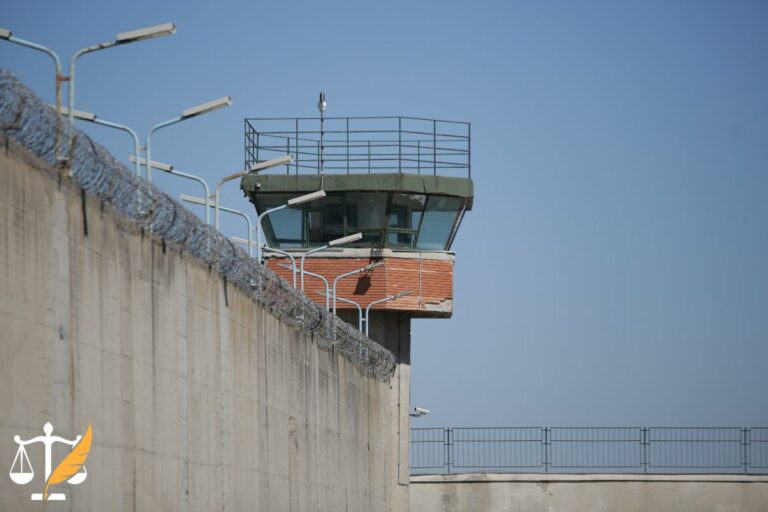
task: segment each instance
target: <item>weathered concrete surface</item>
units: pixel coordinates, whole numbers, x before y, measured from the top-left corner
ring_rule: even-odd
[[[60,483],[52,490],[67,493],[67,501],[49,505],[63,511],[150,510],[274,510],[279,511],[408,510],[407,486],[398,484],[398,414],[398,377],[378,381],[333,351],[322,349],[297,330],[287,326],[196,261],[142,232],[97,202],[84,196],[71,181],[7,141],[0,151],[0,451],[1,462],[9,469],[16,451],[14,433],[26,439],[40,434],[44,422],[51,421],[57,434],[71,438],[93,425],[93,448],[87,462],[88,479],[78,487]],[[0,511],[41,510],[42,504],[30,502],[30,493],[43,490],[42,450],[35,445],[27,450],[37,474],[32,483],[21,487],[0,474]]]
[[[526,474],[458,474],[411,477],[411,510],[422,512],[502,512],[566,512],[581,511],[604,512],[765,512],[768,508],[768,476],[740,475],[588,475]]]

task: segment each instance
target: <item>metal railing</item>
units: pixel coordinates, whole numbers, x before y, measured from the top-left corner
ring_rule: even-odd
[[[485,427],[481,428],[411,428],[410,465],[412,474],[439,474],[457,472],[542,472],[661,473],[768,473],[768,427],[520,427]]]
[[[471,177],[471,123],[408,117],[328,117],[322,118],[245,118],[245,169],[258,162],[288,154],[294,155],[294,161],[283,168],[286,173],[344,173],[349,174],[372,173],[406,173]]]

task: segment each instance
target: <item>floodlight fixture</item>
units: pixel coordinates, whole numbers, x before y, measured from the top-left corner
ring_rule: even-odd
[[[270,168],[291,163],[294,159],[293,155],[288,154],[277,158],[253,164],[248,170],[249,173],[253,173]]]
[[[176,32],[176,28],[174,23],[166,23],[158,25],[144,28],[126,32],[119,33],[116,38],[116,42],[119,44],[124,44],[175,34]]]
[[[167,172],[170,172],[174,170],[173,166],[169,164],[163,163],[156,161],[152,161],[151,164],[153,168]],[[141,165],[146,165],[147,160],[144,158],[139,158],[138,161]],[[137,160],[131,156],[130,159],[133,162]]]
[[[98,116],[94,113],[78,110],[74,110],[73,115],[75,118],[91,122],[95,122]],[[61,107],[59,112],[63,115],[69,116],[70,109],[66,107]],[[56,109],[56,105],[49,105],[53,108]]]
[[[328,242],[328,247],[333,247],[361,240],[363,236],[361,232],[359,232],[354,234],[339,238]]]
[[[326,193],[323,189],[318,191],[314,192],[290,199],[286,202],[289,206],[293,206],[301,204],[308,202],[325,197],[326,197]]]
[[[207,113],[232,105],[232,100],[230,96],[225,96],[182,111],[181,116],[182,119],[186,119]]]
[[[4,28],[0,28],[0,39],[4,39],[9,40],[12,36],[12,31]]]

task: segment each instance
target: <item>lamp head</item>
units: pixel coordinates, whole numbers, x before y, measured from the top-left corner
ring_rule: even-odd
[[[73,117],[82,120],[93,122],[97,119],[97,115],[93,113],[77,110],[72,110]],[[70,109],[66,107],[61,107],[61,114],[67,116],[69,115]],[[52,109],[56,109],[55,105],[50,105]]]
[[[226,96],[185,110],[181,113],[181,117],[185,119],[211,112],[232,105],[232,100],[230,96]]]
[[[384,265],[386,263],[383,261],[377,261],[379,262],[372,263],[365,266],[365,271],[370,271],[374,270],[374,269]]]
[[[326,193],[323,189],[315,192],[287,200],[287,205],[294,206],[322,198],[326,196]]]
[[[347,236],[336,239],[329,242],[326,244],[330,247],[338,246],[360,240],[363,236],[361,232],[359,232],[352,235]]]
[[[125,44],[133,42],[175,34],[176,28],[172,22],[154,26],[121,33],[117,35],[116,40],[117,44]]]
[[[270,168],[278,166],[287,164],[293,162],[293,156],[289,154],[284,156],[269,160],[257,163],[251,166],[248,170],[249,173],[253,173]]]

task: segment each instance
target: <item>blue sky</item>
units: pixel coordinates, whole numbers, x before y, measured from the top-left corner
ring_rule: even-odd
[[[183,109],[226,94],[235,98],[233,107],[163,130],[153,140],[153,158],[213,179],[242,169],[242,118],[260,116],[315,116],[318,90],[327,91],[330,115],[407,115],[471,121],[476,201],[456,240],[455,314],[452,320],[418,320],[413,323],[413,403],[432,410],[417,426],[531,425],[768,425],[768,76],[768,4],[759,1],[451,2],[71,2],[4,0],[0,24],[22,37],[54,48],[65,59],[80,47],[111,39],[118,32],[169,21],[177,24],[177,35],[84,56],[78,66],[77,107],[135,128],[141,133]],[[53,100],[52,68],[44,55],[0,41],[0,62],[43,97]],[[123,160],[131,149],[127,135],[98,127],[81,126]],[[160,186],[175,193],[198,193],[193,186],[159,177]],[[224,193],[227,205],[250,209],[234,185]],[[227,223],[224,229],[238,235],[239,225]]]

